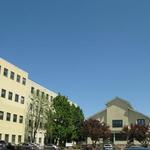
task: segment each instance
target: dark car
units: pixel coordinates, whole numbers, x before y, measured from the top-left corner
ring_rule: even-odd
[[[137,146],[132,146],[128,148],[125,148],[125,150],[150,150],[150,148],[141,147]]]
[[[0,150],[7,150],[7,143],[5,141],[1,140],[0,141]]]

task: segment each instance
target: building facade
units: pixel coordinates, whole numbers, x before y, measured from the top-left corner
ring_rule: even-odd
[[[150,121],[150,118],[147,116],[135,110],[128,101],[122,99],[118,97],[115,98],[107,103],[105,109],[97,113],[90,117],[92,119],[96,119],[102,121],[100,122],[104,122],[109,126],[112,133],[110,141],[115,144],[127,144],[126,141],[127,143],[125,136],[122,136],[121,131],[125,125],[137,124],[144,125],[149,125]]]
[[[8,142],[15,143],[13,144],[23,143],[25,138],[25,122],[27,111],[27,105],[30,100],[30,96],[34,90],[37,93],[41,92],[46,95],[50,102],[55,96],[56,98],[57,94],[57,93],[51,91],[33,81],[29,79],[28,74],[27,72],[21,69],[1,58],[0,59],[0,140],[4,140]],[[42,130],[38,130],[38,132],[36,136],[36,143],[38,143],[42,145],[44,144],[44,131]]]

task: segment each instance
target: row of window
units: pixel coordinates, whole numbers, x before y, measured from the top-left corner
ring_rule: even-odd
[[[12,135],[10,136],[9,134],[5,134],[4,137],[4,139],[2,139],[2,133],[0,133],[0,140],[5,140],[6,142],[11,142],[11,143],[15,144],[16,143],[16,139],[17,135]],[[22,136],[20,135],[18,135],[18,143],[21,143],[22,141]],[[11,141],[10,141],[10,137],[11,137]]]
[[[38,88],[36,91],[34,87],[31,87],[31,93],[34,94],[35,93],[38,97],[40,94],[41,93],[42,97],[45,97],[48,101],[49,99],[49,94],[47,94],[43,92],[42,93]],[[50,96],[50,100],[54,99],[53,98],[53,96]]]
[[[21,81],[23,85],[26,85],[26,78],[22,77],[22,82],[21,80],[21,76],[17,74],[16,73],[16,78],[15,76],[15,72],[12,71],[11,70],[9,75],[9,70],[6,68],[4,68],[3,71],[3,75],[6,77],[8,77],[13,80],[16,80],[16,82],[21,83]],[[0,74],[2,72],[2,68],[0,65]]]
[[[6,118],[4,118],[4,112],[2,111],[0,111],[0,120],[12,121],[11,120],[14,122],[18,122],[17,121],[20,123],[23,123],[23,116],[19,115],[18,117],[17,114],[12,114],[8,112],[6,114]],[[18,121],[18,119],[19,119],[19,120]]]
[[[118,128],[123,127],[123,120],[112,120],[112,127],[114,128]],[[136,124],[141,125],[145,125],[145,119],[137,119],[137,120]]]
[[[19,99],[20,99],[20,102],[21,104],[24,104],[25,98],[24,96],[19,96],[19,94],[14,94],[11,91],[8,91],[8,95],[6,96],[6,90],[5,89],[1,89],[1,96],[2,98],[8,98],[8,100],[13,100],[13,97],[14,97],[14,100],[15,102],[19,102]],[[14,95],[14,96],[13,96]],[[19,98],[20,97],[20,98]]]

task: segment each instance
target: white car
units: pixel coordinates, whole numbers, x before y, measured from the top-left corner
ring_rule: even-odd
[[[103,149],[106,150],[113,150],[113,148],[112,144],[104,144]]]

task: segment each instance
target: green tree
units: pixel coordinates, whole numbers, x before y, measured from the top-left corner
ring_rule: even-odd
[[[71,142],[72,140],[77,141],[78,141],[82,138],[81,137],[80,131],[81,123],[84,119],[84,116],[82,110],[78,107],[69,101],[68,98],[59,94],[59,95],[55,97],[52,101],[52,116],[48,118],[52,121],[48,121],[47,122],[47,129],[49,128],[49,131],[46,132],[49,134],[49,137],[53,137],[53,141],[56,145],[58,143],[64,147],[66,142]],[[50,122],[51,122],[52,126],[52,128],[49,127]]]

